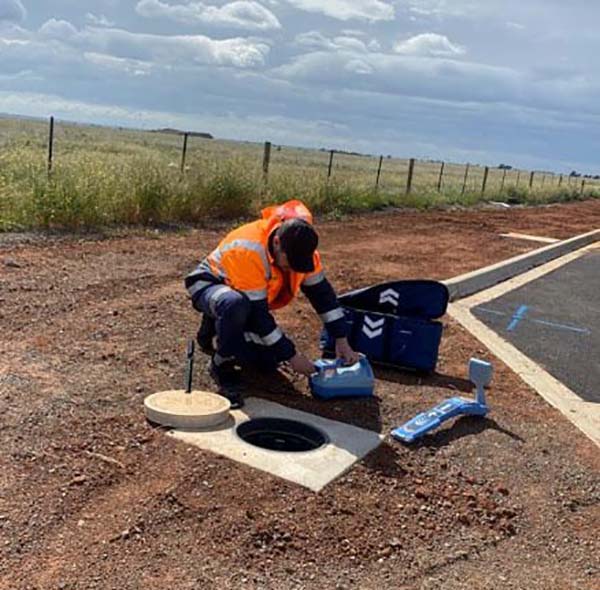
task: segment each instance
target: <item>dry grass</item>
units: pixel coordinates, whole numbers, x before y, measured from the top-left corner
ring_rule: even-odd
[[[483,167],[472,166],[463,192],[465,165],[446,164],[441,190],[437,191],[440,163],[416,161],[412,190],[406,194],[408,160],[384,158],[379,185],[375,187],[379,158],[335,153],[331,175],[328,179],[329,152],[273,145],[268,183],[264,182],[262,170],[263,145],[190,137],[184,174],[180,171],[182,139],[179,135],[57,123],[55,130],[53,174],[47,172],[47,123],[27,120],[0,119],[0,229],[9,230],[42,227],[94,227],[118,224],[193,223],[209,217],[244,217],[268,201],[300,197],[318,211],[336,214],[352,211],[397,206],[426,208],[447,205],[469,206],[485,200],[500,200],[515,203],[544,203],[600,196],[600,183],[588,180],[582,193],[580,179],[563,178],[550,174],[536,173],[531,190],[528,171],[490,169],[485,195],[482,194]]]

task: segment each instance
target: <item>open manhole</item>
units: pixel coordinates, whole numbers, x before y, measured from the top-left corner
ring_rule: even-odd
[[[237,427],[236,432],[241,439],[250,444],[265,449],[283,452],[303,452],[316,450],[328,442],[326,435],[311,425],[302,422],[280,418],[267,418],[252,419],[241,424]]]

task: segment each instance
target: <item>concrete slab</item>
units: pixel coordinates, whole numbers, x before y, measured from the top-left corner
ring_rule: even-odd
[[[270,401],[252,397],[245,400],[245,405],[242,409],[231,411],[230,421],[217,430],[192,432],[174,430],[168,434],[177,439],[223,456],[298,484],[317,492],[350,469],[355,463],[380,445],[385,435],[286,407]],[[321,448],[311,451],[298,453],[273,451],[251,446],[236,435],[236,427],[247,420],[261,417],[283,418],[304,422],[318,429],[327,435],[329,442]]]

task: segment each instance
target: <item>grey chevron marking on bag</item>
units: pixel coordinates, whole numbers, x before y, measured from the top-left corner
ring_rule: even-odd
[[[383,333],[383,326],[385,322],[385,318],[374,320],[365,315],[364,318],[364,323],[362,328],[362,332],[370,339],[372,339],[382,335]]]
[[[398,305],[400,296],[398,292],[390,288],[380,294],[379,303],[391,303],[396,306]]]
[[[385,322],[385,318],[381,318],[376,320],[371,319],[368,315],[364,317],[364,322],[368,327],[372,329],[376,329],[381,327],[383,326]]]

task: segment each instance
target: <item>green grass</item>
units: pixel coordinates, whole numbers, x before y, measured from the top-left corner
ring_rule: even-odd
[[[395,206],[425,209],[446,206],[472,206],[486,200],[497,200],[517,204],[537,204],[568,201],[600,196],[600,182],[587,180],[583,195],[579,178],[570,183],[565,177],[559,187],[559,176],[536,173],[533,188],[529,188],[529,173],[525,171],[490,169],[485,196],[481,194],[483,168],[471,165],[464,192],[464,165],[446,164],[441,192],[437,190],[440,164],[417,161],[411,193],[406,194],[408,160],[384,158],[378,188],[375,184],[379,157],[335,154],[331,175],[328,179],[329,152],[273,145],[268,181],[264,179],[262,169],[263,146],[259,144],[189,138],[185,173],[180,172],[182,138],[176,135],[56,123],[52,174],[47,171],[47,125],[43,122],[0,118],[0,230],[8,231],[38,228],[93,228],[117,225],[143,225],[195,223],[214,218],[235,219],[255,214],[266,203],[294,198],[302,199],[316,212],[339,216],[347,213]]]

